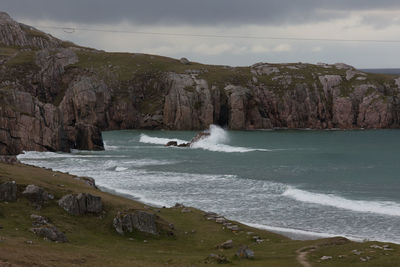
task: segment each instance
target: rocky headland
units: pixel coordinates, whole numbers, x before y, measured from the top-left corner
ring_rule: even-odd
[[[24,150],[51,151],[67,151],[71,149],[102,150],[103,146],[101,131],[125,129],[159,129],[192,130],[206,129],[211,124],[226,126],[231,129],[311,128],[315,129],[400,128],[400,77],[365,73],[345,64],[307,64],[303,63],[281,64],[258,63],[248,67],[215,66],[151,55],[126,53],[110,53],[80,46],[53,37],[32,27],[14,21],[8,14],[0,12],[0,155],[15,155]]]

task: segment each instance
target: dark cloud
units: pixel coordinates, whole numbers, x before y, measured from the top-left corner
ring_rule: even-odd
[[[375,0],[273,0],[1,0],[0,9],[19,19],[49,19],[62,22],[95,23],[113,23],[127,20],[137,24],[161,24],[202,25],[225,24],[229,25],[252,24],[269,24],[273,25],[292,24],[321,21],[325,21],[335,18],[346,16],[348,11],[355,10],[394,9],[400,9],[400,1],[396,0],[379,1]]]

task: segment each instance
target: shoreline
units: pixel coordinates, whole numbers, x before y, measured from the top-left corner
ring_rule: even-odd
[[[373,240],[371,239],[353,236],[349,236],[344,234],[336,234],[322,233],[298,229],[273,226],[256,223],[252,223],[243,221],[239,219],[232,219],[232,220],[244,225],[255,228],[261,230],[265,230],[277,234],[284,236],[292,240],[305,241],[316,240],[326,238],[334,238],[343,237],[352,241],[361,243],[370,241],[379,242],[387,242],[395,244],[400,244],[394,241],[388,240]],[[133,195],[127,192],[121,192],[123,191],[96,184],[97,187],[100,191],[108,193],[135,201],[151,207],[152,208],[160,208],[164,207],[171,208],[174,206],[170,206],[164,203],[158,203],[150,201],[146,201],[143,197]],[[19,164],[40,168],[54,172],[62,173],[68,175],[75,177],[81,177],[67,172],[57,171],[49,168],[32,165],[20,162]],[[193,205],[192,207],[204,212],[214,212],[218,213],[218,211],[205,211]],[[231,220],[228,216],[222,215],[229,220]],[[97,180],[93,177],[88,177],[96,181]],[[184,205],[186,203],[178,203]]]
[[[166,264],[176,266],[205,266],[209,264],[226,263],[238,266],[306,266],[319,265],[328,255],[330,266],[341,266],[359,262],[369,261],[376,266],[393,266],[392,262],[400,262],[400,246],[396,244],[384,243],[372,241],[366,242],[354,242],[342,237],[331,237],[312,240],[294,240],[272,231],[281,229],[262,229],[261,225],[244,224],[214,213],[205,212],[194,207],[177,206],[157,208],[139,200],[131,195],[123,195],[101,187],[96,188],[80,176],[26,164],[8,164],[0,163],[0,184],[14,180],[18,187],[17,200],[9,202],[0,202],[0,263],[15,264],[19,266],[30,266],[34,265],[53,266],[55,257],[62,267],[76,264],[84,266],[165,266]],[[160,220],[173,227],[173,235],[162,232],[157,236],[137,232],[120,234],[113,227],[114,219],[122,212],[139,211],[153,214]],[[57,203],[66,194],[79,194],[81,193],[91,194],[101,198],[104,208],[101,214],[77,216],[67,214]],[[35,235],[29,230],[32,225],[31,216],[44,216],[66,235],[68,241],[64,243],[56,243]],[[29,202],[22,192],[27,185],[38,185],[55,196],[39,210]],[[254,253],[254,258],[250,259],[237,256],[238,251],[244,246]],[[227,247],[219,247],[227,242]]]

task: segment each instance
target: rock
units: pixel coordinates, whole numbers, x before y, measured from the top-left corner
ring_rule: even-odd
[[[181,211],[181,213],[190,213],[191,211],[191,209],[187,208],[183,208]]]
[[[133,211],[126,213],[119,212],[113,220],[113,226],[118,233],[122,235],[125,233],[132,233],[134,230],[154,235],[159,235],[159,230],[157,226],[156,219],[157,221],[157,216],[151,213],[146,212],[137,210],[138,211]]]
[[[182,143],[177,146],[179,147],[190,147],[190,143]]]
[[[227,221],[226,220],[226,219],[222,217],[219,217],[215,219],[216,223],[220,223],[221,224]]]
[[[232,231],[240,231],[240,227],[236,225],[230,225],[232,226],[227,226],[228,229]]]
[[[95,182],[95,179],[90,177],[76,177],[75,179],[82,181],[88,185],[93,188],[98,189]]]
[[[37,235],[45,238],[55,242],[63,243],[68,241],[65,235],[65,234],[60,231],[54,226],[47,225],[47,226],[38,227],[36,228],[32,228],[31,231]]]
[[[319,259],[323,261],[332,259],[332,256],[323,256]]]
[[[37,227],[46,225],[50,224],[50,220],[48,218],[38,215],[32,214],[30,217],[32,221],[32,226]]]
[[[170,141],[164,146],[178,146],[178,143],[175,141]]]
[[[177,203],[173,206],[176,208],[184,208],[184,205],[180,203]]]
[[[70,214],[75,215],[82,215],[90,213],[98,214],[98,213],[102,212],[102,204],[101,197],[96,196],[86,193],[81,193],[79,194],[68,194],[61,198],[58,202],[59,206],[61,207]]]
[[[184,57],[180,59],[180,62],[185,65],[189,65],[190,63],[190,62],[186,57],[185,59]]]
[[[229,261],[226,256],[223,255],[211,254],[207,257],[206,262],[206,263],[210,263],[214,261],[218,263],[219,264],[224,264],[229,263]]]
[[[233,248],[233,242],[232,240],[228,240],[218,245],[217,248],[222,249],[228,249]]]
[[[242,258],[253,259],[254,257],[254,253],[251,249],[250,250],[248,246],[242,246],[237,250],[236,255],[237,257]]]
[[[0,155],[0,162],[8,164],[15,164],[20,163],[16,156],[10,155],[12,156]]]
[[[14,180],[10,182],[7,182],[0,184],[0,201],[3,201],[12,202],[17,200],[17,186]]]
[[[54,197],[54,196],[45,191],[44,189],[38,186],[34,185],[28,185],[25,189],[22,194],[31,202],[34,204],[38,205],[42,205],[48,201],[55,198]]]
[[[362,254],[362,252],[357,250],[353,250],[351,251],[354,255],[358,255]]]

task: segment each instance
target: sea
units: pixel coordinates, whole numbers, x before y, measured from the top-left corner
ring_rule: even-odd
[[[312,239],[335,236],[343,236],[356,241],[373,240],[400,243],[400,130],[276,130],[230,131],[212,124],[208,130],[210,135],[189,147],[165,147],[166,142],[174,140],[180,143],[187,143],[198,133],[193,131],[164,131],[128,130],[102,132],[106,151],[73,151],[69,153],[37,152],[25,152],[17,157],[24,163],[81,176],[93,177],[101,189],[133,198],[151,205],[169,207],[179,203],[219,214],[242,223],[286,235],[294,239]]]

